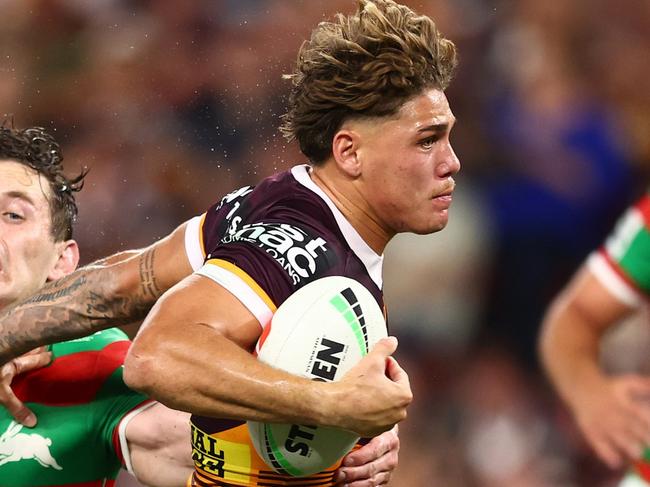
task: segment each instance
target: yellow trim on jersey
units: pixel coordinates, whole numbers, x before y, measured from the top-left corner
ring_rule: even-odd
[[[273,313],[277,310],[277,307],[273,301],[263,289],[258,285],[256,281],[243,270],[230,262],[220,259],[211,259],[206,262],[206,264],[211,264],[222,268],[236,275],[240,278],[260,297]]]
[[[203,257],[205,258],[206,254],[204,241],[203,234],[203,227],[207,214],[207,212],[203,214],[199,223],[199,236],[200,248],[202,252]]]

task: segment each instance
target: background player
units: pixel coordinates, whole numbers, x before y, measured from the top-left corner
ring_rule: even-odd
[[[459,164],[448,138],[455,121],[444,93],[456,65],[455,46],[439,34],[433,21],[389,0],[359,1],[359,10],[351,16],[339,15],[333,23],[320,23],[300,51],[283,132],[296,140],[310,162],[262,180],[256,187],[245,187],[231,193],[189,224],[186,235],[191,262],[205,262],[198,272],[176,285],[158,301],[146,320],[125,362],[126,382],[176,408],[192,411],[193,449],[196,469],[191,485],[258,485],[263,479],[277,486],[296,482],[285,472],[273,473],[254,452],[241,414],[234,408],[221,415],[223,398],[246,397],[267,386],[255,380],[259,365],[251,353],[277,307],[298,288],[315,279],[331,275],[346,275],[363,283],[382,306],[382,254],[389,240],[399,232],[433,233],[445,227]],[[403,407],[411,401],[407,377],[395,361],[389,360],[385,371],[403,391]],[[223,377],[243,378],[236,390],[224,391],[213,384]],[[331,472],[327,471],[304,480],[310,484],[331,485]],[[284,396],[284,384],[279,376],[270,386]]]
[[[650,196],[646,194],[622,216],[613,232],[602,247],[591,255],[552,304],[544,322],[540,339],[541,353],[544,365],[553,384],[572,412],[584,436],[600,458],[612,468],[622,467],[628,462],[634,462],[634,468],[622,484],[628,487],[650,485],[650,402],[650,377],[638,374],[608,375],[600,366],[600,346],[606,332],[617,326],[626,317],[639,310],[646,302],[650,288]]]

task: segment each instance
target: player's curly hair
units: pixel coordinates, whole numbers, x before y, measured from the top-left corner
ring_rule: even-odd
[[[74,193],[82,189],[83,183],[87,170],[82,171],[79,175],[69,178],[64,175],[62,166],[63,156],[59,145],[52,136],[40,127],[32,127],[20,130],[3,124],[0,128],[0,160],[11,160],[27,166],[43,176],[48,180],[53,197],[49,201],[51,220],[51,232],[55,241],[62,241],[72,238],[72,231],[78,212]]]
[[[358,11],[353,15],[338,14],[334,22],[322,22],[313,31],[310,39],[301,45],[294,73],[284,76],[292,81],[288,112],[284,115],[280,130],[289,140],[297,139],[301,150],[313,164],[321,164],[330,156],[333,137],[346,119],[362,116],[378,117],[394,115],[406,101],[430,88],[445,90],[452,79],[457,63],[456,46],[440,34],[432,20],[390,0],[358,0]]]

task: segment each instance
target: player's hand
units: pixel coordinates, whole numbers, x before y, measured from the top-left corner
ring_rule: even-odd
[[[34,350],[12,360],[0,367],[0,405],[6,408],[16,421],[28,427],[32,427],[36,425],[37,419],[33,412],[22,403],[15,395],[11,387],[14,377],[22,373],[47,366],[50,362],[52,357],[50,352],[45,347],[41,347]]]
[[[338,415],[332,425],[358,433],[362,437],[373,437],[392,428],[396,424],[406,418],[407,414],[406,410],[413,398],[408,376],[391,355],[397,349],[397,338],[389,337],[379,341],[367,355],[338,382],[332,383],[340,392],[329,409],[332,413]]]
[[[354,487],[374,487],[387,485],[398,462],[398,453],[400,445],[397,424],[392,430],[385,432],[374,438],[367,444],[357,450],[350,453],[344,457],[341,467],[337,471],[335,479],[337,486]]]
[[[608,379],[593,392],[585,394],[574,403],[574,414],[581,430],[590,445],[601,459],[612,468],[622,467],[627,462],[640,459],[644,448],[650,444],[650,378],[637,375],[624,375]]]

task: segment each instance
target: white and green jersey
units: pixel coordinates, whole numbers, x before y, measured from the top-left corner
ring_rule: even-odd
[[[645,301],[650,294],[650,192],[624,213],[603,246],[589,257],[588,264],[590,269],[611,294],[629,306],[636,307]]]
[[[0,408],[0,487],[111,487],[122,463],[129,459],[123,431],[128,420],[151,403],[147,398],[127,388],[122,379],[122,365],[130,343],[125,334],[116,329],[109,329],[88,337],[53,345],[51,349],[54,359],[49,366],[18,376],[13,383],[14,393],[37,414],[38,424],[33,428],[23,427],[15,422],[5,409]]]

